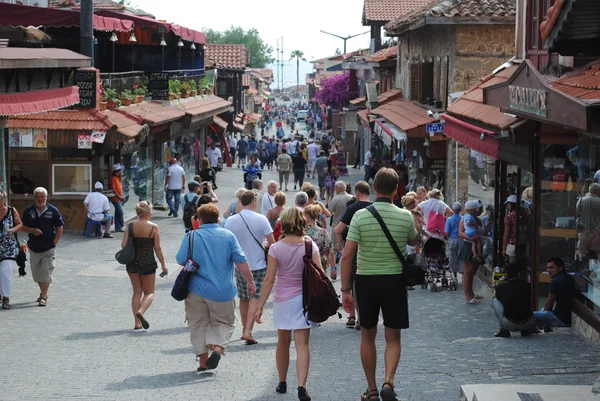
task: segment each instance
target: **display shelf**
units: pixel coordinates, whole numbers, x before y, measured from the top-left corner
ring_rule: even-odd
[[[568,238],[576,239],[577,235],[577,229],[559,228],[548,229],[544,228],[540,228],[540,236],[545,237]]]
[[[564,189],[558,189],[552,188],[552,184],[556,182],[552,181],[541,181],[541,184],[542,190],[550,190],[558,192],[564,191],[569,192],[579,192],[580,187],[577,183],[573,183],[572,181],[564,181],[565,187]]]

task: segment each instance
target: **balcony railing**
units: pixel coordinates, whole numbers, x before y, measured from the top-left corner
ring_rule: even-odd
[[[143,71],[128,71],[130,72],[102,73],[100,75],[103,87],[116,89],[118,94],[119,93],[126,89],[133,91],[134,87],[141,85],[147,85],[148,74]],[[188,82],[194,80],[198,84],[200,80],[204,77],[204,69],[194,69],[192,70],[177,70],[163,71],[169,74],[169,79],[176,79],[182,82]]]

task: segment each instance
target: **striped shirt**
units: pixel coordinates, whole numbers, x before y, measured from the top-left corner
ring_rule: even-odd
[[[350,224],[347,239],[358,243],[358,262],[357,275],[390,275],[402,273],[402,266],[397,256],[383,232],[379,224],[370,211],[365,209],[357,211]],[[407,256],[406,249],[407,241],[418,236],[412,215],[409,211],[401,209],[388,202],[377,201],[373,203],[404,256]]]

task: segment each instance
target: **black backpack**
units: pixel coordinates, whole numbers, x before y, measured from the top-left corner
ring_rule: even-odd
[[[341,319],[341,315],[338,311],[341,305],[337,294],[332,284],[323,271],[316,266],[312,259],[312,240],[305,238],[305,254],[303,257],[304,265],[302,281],[303,291],[303,308],[305,319],[309,320],[315,323],[321,323],[327,320],[331,316],[337,314]]]
[[[192,230],[193,226],[192,220],[195,215],[197,210],[197,206],[200,196],[196,195],[194,197],[191,201],[189,201],[187,195],[184,198],[185,205],[183,211],[183,219],[184,225],[187,229]]]

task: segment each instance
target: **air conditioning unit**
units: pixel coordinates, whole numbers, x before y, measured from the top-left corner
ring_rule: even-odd
[[[375,83],[367,83],[366,86],[366,92],[367,106],[369,109],[373,109],[377,107],[378,107],[379,103],[378,102],[378,95],[376,85]]]

